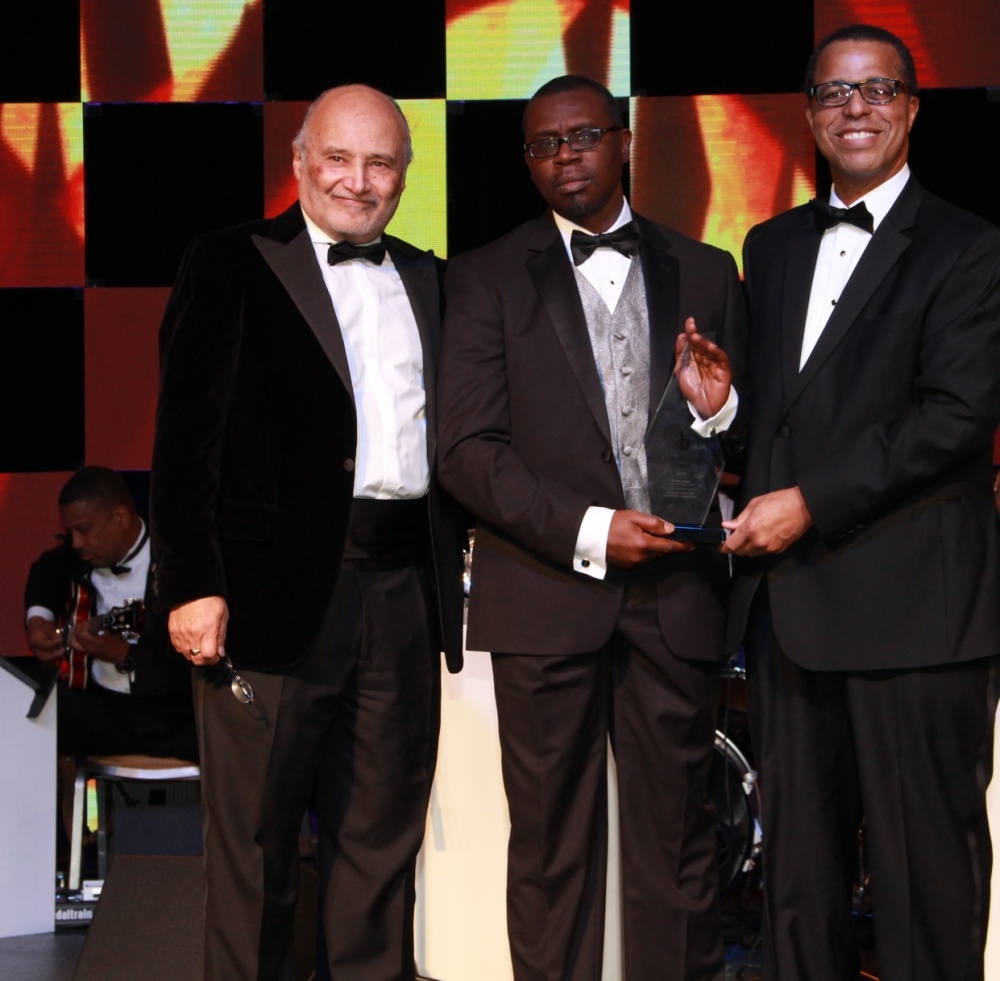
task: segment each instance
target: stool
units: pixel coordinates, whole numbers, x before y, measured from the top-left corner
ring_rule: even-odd
[[[97,840],[99,877],[103,880],[107,873],[108,837],[108,801],[110,790],[109,781],[131,780],[142,781],[200,780],[200,766],[191,761],[134,754],[118,756],[88,756],[78,764],[74,788],[71,851],[68,887],[71,891],[80,889],[82,857],[82,832],[85,809],[86,784],[90,778],[95,778],[98,786],[97,800],[98,814]]]

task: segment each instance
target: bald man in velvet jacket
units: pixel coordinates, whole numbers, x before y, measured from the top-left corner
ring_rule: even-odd
[[[411,152],[407,122],[393,100],[362,85],[325,92],[311,107],[293,146],[300,201],[281,216],[198,238],[186,255],[162,329],[162,380],[153,468],[152,516],[158,551],[155,586],[175,647],[197,666],[196,704],[203,763],[207,884],[206,978],[292,977],[291,941],[298,872],[297,835],[313,787],[318,799],[323,927],[318,975],[373,980],[413,978],[414,872],[436,758],[442,648],[452,671],[461,667],[463,521],[434,478],[434,371],[439,323],[439,264],[432,255],[382,233],[399,201]],[[233,696],[234,672],[254,693],[249,705]]]

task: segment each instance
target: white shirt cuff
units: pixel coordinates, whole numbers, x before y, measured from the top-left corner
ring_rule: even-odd
[[[581,523],[576,544],[573,563],[574,571],[599,579],[604,579],[607,571],[606,554],[608,537],[614,510],[602,507],[593,506],[588,508]]]
[[[55,622],[55,617],[54,613],[46,608],[39,606],[30,606],[26,612],[25,619],[25,625],[27,625],[27,621],[34,617],[39,617],[50,622]]]
[[[694,420],[691,427],[698,435],[706,438],[714,433],[725,432],[732,423],[737,412],[739,399],[735,387],[731,385],[729,395],[726,403],[715,415],[708,419],[703,419],[692,404],[688,403],[689,410]]]

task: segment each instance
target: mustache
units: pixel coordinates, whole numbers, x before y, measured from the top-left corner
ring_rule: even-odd
[[[589,172],[577,170],[579,171],[564,171],[559,174],[553,182],[554,186],[558,187],[564,184],[584,180],[590,180],[592,175]]]

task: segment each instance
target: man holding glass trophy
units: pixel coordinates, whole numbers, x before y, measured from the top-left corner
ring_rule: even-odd
[[[493,243],[450,263],[439,387],[439,479],[478,519],[468,615],[468,647],[492,652],[504,780],[512,825],[508,853],[508,928],[516,981],[558,977],[580,981],[601,977],[607,849],[606,747],[610,735],[618,774],[625,970],[628,977],[723,978],[714,811],[705,792],[713,748],[728,582],[726,557],[691,540],[719,539],[719,515],[709,515],[722,458],[717,445],[739,429],[733,377],[738,385],[746,340],[746,310],[734,261],[729,255],[634,214],[623,196],[622,173],[631,142],[619,105],[604,87],[582,76],[562,76],[544,85],[528,103],[524,117],[524,157],[534,183],[551,210]]]

